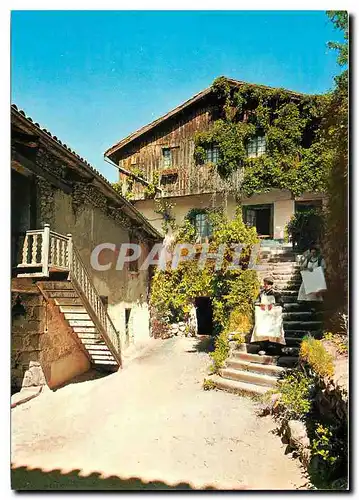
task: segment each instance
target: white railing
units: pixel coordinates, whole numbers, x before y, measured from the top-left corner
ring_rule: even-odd
[[[113,324],[94,285],[91,275],[84,264],[78,251],[74,245],[71,233],[65,236],[50,230],[50,226],[46,224],[42,230],[31,230],[26,232],[23,248],[22,256],[22,260],[18,266],[20,268],[25,268],[28,272],[25,276],[31,276],[30,268],[40,268],[40,272],[35,272],[37,276],[49,277],[50,271],[69,271],[68,279],[70,279],[74,287],[85,303],[85,306],[91,318],[104,337],[109,348],[121,366],[121,347],[119,334]]]

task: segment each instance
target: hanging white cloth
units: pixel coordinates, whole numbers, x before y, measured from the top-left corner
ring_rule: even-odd
[[[278,305],[275,305],[275,297],[271,296],[261,295],[261,304],[255,306],[255,324],[250,342],[257,342],[268,341],[285,345],[284,331],[283,326],[282,307]],[[264,305],[264,310],[260,307]]]
[[[327,288],[324,274],[323,269],[325,269],[325,263],[323,258],[319,266],[319,259],[315,260],[309,260],[307,265],[307,269],[301,271],[302,279],[303,280],[300,287],[298,295],[298,301],[323,301],[323,298],[320,294],[318,297],[317,293],[326,290]],[[310,271],[311,268],[314,271]]]

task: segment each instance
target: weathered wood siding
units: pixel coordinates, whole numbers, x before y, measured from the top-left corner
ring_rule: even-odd
[[[200,165],[196,164],[194,157],[195,144],[193,139],[196,132],[208,129],[211,121],[211,113],[210,106],[192,110],[191,114],[183,114],[174,121],[165,123],[157,127],[148,135],[142,138],[141,142],[135,141],[132,145],[132,150],[125,152],[119,162],[120,166],[130,171],[140,169],[141,175],[149,182],[153,183],[155,171],[159,174],[159,185],[166,196],[181,196],[191,194],[207,193],[226,190],[230,183],[221,180],[215,168],[209,164]],[[172,164],[169,170],[174,173],[172,178],[165,182],[161,174],[166,172],[163,165],[163,148],[171,148],[172,154]],[[135,199],[142,199],[144,195],[144,186],[136,181],[132,190]],[[239,171],[230,182],[238,182],[240,175]],[[121,180],[124,180],[126,176],[122,174]]]

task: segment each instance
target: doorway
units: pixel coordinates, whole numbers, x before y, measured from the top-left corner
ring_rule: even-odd
[[[213,329],[213,311],[211,299],[208,297],[197,297],[195,300],[196,311],[198,327],[198,335],[212,335]]]
[[[273,237],[273,204],[267,204],[263,205],[247,205],[243,206],[243,217],[244,221],[247,225],[251,227],[255,227],[259,236],[263,238],[269,238],[269,239]]]

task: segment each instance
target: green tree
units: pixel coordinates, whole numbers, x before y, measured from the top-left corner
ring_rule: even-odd
[[[346,310],[347,304],[348,280],[347,276],[348,230],[348,205],[347,201],[348,195],[348,82],[349,78],[348,65],[349,18],[347,11],[327,11],[328,16],[336,27],[344,34],[344,43],[332,42],[327,43],[329,47],[338,51],[338,64],[345,69],[335,78],[335,87],[329,98],[323,132],[327,151],[327,155],[330,165],[327,184],[328,204],[326,214],[326,234],[324,243],[328,266],[328,297],[333,313],[337,310]]]

